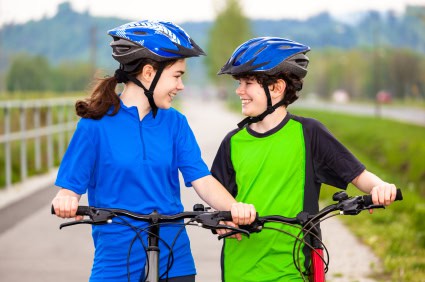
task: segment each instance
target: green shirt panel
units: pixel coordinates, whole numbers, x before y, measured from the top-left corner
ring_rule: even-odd
[[[282,215],[288,217],[294,217],[303,210],[305,171],[305,145],[302,126],[298,121],[290,120],[285,126],[271,135],[255,136],[249,133],[246,128],[240,131],[231,138],[230,143],[231,160],[235,170],[238,193],[236,197],[238,201],[254,204],[260,215]],[[225,271],[225,281],[302,281],[299,273],[293,265],[292,252],[294,240],[291,236],[271,230],[265,230],[258,234],[252,234],[250,239],[246,238],[239,242],[233,239],[226,239],[224,250],[224,269],[231,269],[231,271]],[[295,235],[299,234],[299,229],[292,228],[284,225],[283,229]],[[232,260],[226,260],[226,254],[231,254]],[[305,262],[302,257],[301,266]]]

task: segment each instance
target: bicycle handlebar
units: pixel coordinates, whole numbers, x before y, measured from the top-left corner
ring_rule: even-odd
[[[219,239],[233,235],[237,233],[242,233],[248,236],[254,232],[260,232],[265,222],[280,222],[284,223],[304,225],[311,220],[319,220],[331,212],[339,210],[341,214],[348,215],[355,215],[364,210],[379,208],[386,208],[382,205],[374,205],[372,201],[372,195],[365,195],[349,197],[345,191],[341,191],[333,194],[333,200],[338,202],[324,208],[316,214],[311,214],[304,212],[299,213],[296,218],[289,218],[279,215],[257,216],[255,221],[249,225],[244,225],[237,228],[221,224],[220,221],[232,221],[231,211],[209,211],[200,204],[194,205],[194,211],[186,211],[172,215],[166,215],[160,214],[155,211],[150,214],[139,214],[123,209],[99,208],[88,206],[79,206],[75,215],[87,216],[91,219],[64,223],[60,225],[60,228],[78,224],[87,224],[98,225],[111,223],[113,218],[117,216],[127,216],[137,220],[149,222],[154,224],[161,223],[170,222],[182,219],[189,219],[198,223],[201,227],[212,230],[223,229],[229,229],[233,231],[219,237]],[[401,190],[397,189],[395,202],[403,199]],[[52,204],[51,213],[56,214]]]
[[[88,206],[79,206],[75,215],[87,216],[91,219],[63,223],[60,225],[60,229],[68,226],[80,224],[86,224],[99,225],[112,223],[112,218],[119,216],[126,216],[141,221],[145,221],[153,224],[168,223],[183,219],[190,219],[190,222],[197,222],[200,227],[213,230],[222,229],[229,229],[237,233],[242,233],[249,236],[249,232],[246,230],[222,224],[219,223],[222,221],[232,221],[232,216],[230,211],[209,211],[200,204],[194,205],[194,211],[186,211],[172,215],[159,214],[156,210],[150,214],[141,214],[122,209],[106,208],[99,208]],[[51,213],[56,214],[52,204]]]
[[[347,215],[356,215],[365,210],[380,208],[385,208],[385,205],[374,205],[372,201],[372,195],[365,195],[349,197],[345,191],[341,191],[333,194],[333,200],[338,202],[325,207],[316,214],[310,214],[306,212],[300,212],[295,218],[290,218],[278,215],[257,216],[256,220],[250,224],[239,226],[239,228],[247,231],[250,233],[257,233],[261,231],[266,222],[278,222],[288,224],[297,224],[303,226],[307,225],[310,221],[317,221],[334,211],[340,211],[340,214]],[[395,201],[399,201],[403,199],[402,193],[400,189],[397,189]],[[230,235],[226,233],[226,237],[236,234],[238,231],[232,231]]]

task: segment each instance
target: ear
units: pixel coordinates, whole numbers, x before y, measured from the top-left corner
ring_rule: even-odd
[[[147,64],[142,68],[142,72],[140,74],[142,80],[145,81],[150,82],[152,81],[154,77],[156,72],[152,65],[148,64]]]
[[[270,93],[272,97],[272,98],[276,98],[280,96],[283,96],[286,88],[286,83],[283,79],[279,79],[271,86]]]

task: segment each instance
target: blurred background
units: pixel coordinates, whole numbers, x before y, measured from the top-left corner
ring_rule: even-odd
[[[119,4],[111,1],[29,1],[17,0],[0,0],[0,191],[10,191],[17,185],[33,177],[45,174],[57,168],[78,120],[74,111],[74,101],[88,96],[92,78],[112,75],[118,64],[112,58],[108,30],[130,21],[145,19],[170,20],[182,26],[209,56],[189,60],[183,96],[204,99],[206,108],[215,98],[225,102],[231,111],[240,111],[239,99],[234,95],[235,83],[231,78],[215,75],[239,44],[255,36],[276,36],[288,38],[311,46],[309,72],[299,99],[288,110],[296,114],[318,118],[373,171],[387,181],[395,183],[404,190],[404,202],[393,206],[381,215],[351,218],[345,222],[359,238],[371,247],[384,263],[384,270],[378,278],[384,281],[425,281],[425,137],[425,1],[317,1],[297,1],[293,2],[273,0],[238,0],[126,1]],[[325,202],[335,190],[331,188],[321,195]]]

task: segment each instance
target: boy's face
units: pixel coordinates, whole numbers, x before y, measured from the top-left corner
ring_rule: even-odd
[[[242,105],[242,114],[246,116],[254,117],[259,115],[265,111],[267,107],[267,100],[265,92],[263,86],[257,82],[256,78],[241,78],[237,80],[239,84],[236,90],[236,94],[240,97]]]

